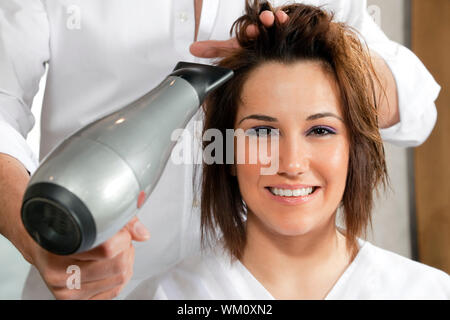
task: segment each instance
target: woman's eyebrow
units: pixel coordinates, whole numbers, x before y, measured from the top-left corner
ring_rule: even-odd
[[[266,115],[258,114],[254,114],[247,116],[240,120],[238,124],[242,123],[244,120],[251,119],[261,120],[262,121],[275,122],[279,121],[277,119]],[[338,119],[344,122],[344,120],[336,114],[328,112],[323,112],[325,113],[319,113],[308,116],[306,119],[308,121],[314,120],[325,117],[333,117]]]
[[[327,112],[323,113],[319,113],[311,115],[306,118],[307,121],[313,120],[325,117],[333,117],[338,119],[344,122],[344,120],[340,117],[337,115],[333,113]]]
[[[248,116],[247,116],[241,119],[238,124],[242,123],[245,120],[249,119],[253,119],[265,121],[271,122],[275,122],[279,121],[275,118],[269,116],[258,114],[253,114]]]

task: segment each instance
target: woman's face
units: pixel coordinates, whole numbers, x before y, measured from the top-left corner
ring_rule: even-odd
[[[273,138],[263,136],[261,129],[278,129],[279,156],[278,170],[269,175],[261,174],[263,168],[269,167],[258,160],[256,164],[236,164],[235,169],[241,194],[248,207],[248,218],[272,233],[288,236],[302,235],[334,222],[334,214],[342,198],[345,188],[349,156],[349,140],[341,109],[338,87],[333,77],[317,62],[302,61],[291,65],[285,65],[274,62],[264,64],[253,71],[244,85],[235,124],[235,129],[243,129],[246,136],[251,136],[253,141],[258,140],[260,144]],[[244,152],[248,160],[252,141],[243,146],[236,145],[236,152]]]

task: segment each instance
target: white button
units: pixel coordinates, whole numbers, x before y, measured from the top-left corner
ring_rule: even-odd
[[[183,23],[187,21],[188,21],[188,14],[185,12],[180,12],[178,16],[180,21]]]

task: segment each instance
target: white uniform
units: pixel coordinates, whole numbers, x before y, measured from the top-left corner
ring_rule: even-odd
[[[450,276],[444,272],[377,247],[366,241],[359,240],[360,249],[356,257],[339,278],[324,299],[331,300],[349,299],[353,300],[380,299],[450,299]],[[222,248],[217,248],[202,256],[200,255],[188,258],[171,270],[162,275],[145,280],[125,298],[130,299],[148,299],[163,300],[167,299],[182,300],[190,299],[249,300],[270,300],[275,299],[238,259],[232,262]]]
[[[9,154],[21,161],[32,174],[39,163],[24,139],[35,123],[30,107],[47,62],[49,66],[41,118],[41,135],[40,160],[67,136],[96,119],[115,110],[136,99],[157,85],[173,68],[178,61],[188,61],[206,63],[211,61],[193,57],[189,52],[189,45],[193,42],[195,25],[193,0],[168,0],[162,1],[130,0],[126,1],[90,0],[9,0],[0,2],[0,153]],[[366,0],[307,0],[306,4],[321,5],[335,12],[336,20],[343,21],[359,30],[371,48],[376,51],[385,59],[397,81],[401,122],[380,132],[384,140],[404,146],[418,145],[426,139],[433,129],[436,119],[435,103],[440,87],[415,55],[406,48],[389,40],[373,21],[366,11]],[[198,225],[190,229],[192,202],[192,165],[176,165],[169,161],[158,186],[140,211],[139,217],[152,233],[152,239],[144,243],[137,243],[134,276],[130,286],[175,264],[191,252],[197,250],[199,239]],[[204,0],[197,40],[215,39],[220,40],[230,39],[229,31],[232,24],[244,11],[244,0]],[[33,267],[26,283],[24,298],[46,298],[52,296]],[[277,6],[286,1],[274,1]],[[193,215],[196,222],[198,210]]]

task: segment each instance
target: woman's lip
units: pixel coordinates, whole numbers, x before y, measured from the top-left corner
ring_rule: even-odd
[[[316,187],[318,186],[310,185],[295,185],[282,184],[278,185],[273,185],[265,187],[267,188],[272,188],[289,189],[300,189],[305,188]]]
[[[274,195],[269,189],[269,187],[266,187],[265,190],[268,194],[270,198],[280,203],[290,205],[296,205],[308,202],[315,198],[321,188],[319,187],[315,187],[314,191],[310,194],[305,196],[289,196],[291,197],[280,196]]]

